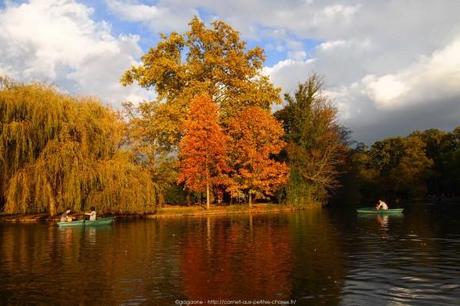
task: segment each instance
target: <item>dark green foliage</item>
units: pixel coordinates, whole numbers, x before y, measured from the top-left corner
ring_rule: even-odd
[[[364,199],[374,200],[381,197],[392,200],[423,197],[428,195],[438,198],[442,196],[454,196],[459,194],[460,186],[460,130],[458,126],[453,132],[447,132],[435,129],[431,129],[421,132],[417,131],[406,137],[390,138],[375,142],[370,148],[361,145],[351,151],[349,157],[349,175],[348,179],[353,181],[358,188]]]
[[[345,141],[347,134],[336,122],[337,110],[323,94],[321,90],[322,84],[321,79],[316,75],[312,75],[304,84],[300,84],[293,97],[287,93],[285,97],[287,104],[284,109],[278,111],[275,115],[277,119],[282,121],[285,131],[285,137],[287,144],[286,152],[279,157],[286,156],[290,171],[288,184],[286,188],[287,202],[293,205],[302,206],[314,203],[324,203],[329,195],[338,185],[339,168],[343,163],[346,150],[346,145]]]

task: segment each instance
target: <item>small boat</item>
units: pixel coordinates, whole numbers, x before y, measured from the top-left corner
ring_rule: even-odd
[[[378,210],[374,208],[364,207],[366,208],[361,208],[357,209],[357,212],[363,214],[383,214],[387,215],[394,214],[399,214],[403,213],[404,209],[402,208],[398,208],[383,210]]]
[[[60,227],[64,227],[83,226],[92,226],[103,225],[107,225],[112,223],[114,219],[114,217],[107,217],[105,218],[99,218],[94,221],[84,220],[78,220],[70,222],[57,222],[58,226]]]

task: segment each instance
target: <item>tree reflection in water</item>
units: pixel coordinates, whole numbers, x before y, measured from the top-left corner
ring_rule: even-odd
[[[233,298],[256,299],[266,298],[277,299],[295,299],[338,303],[344,276],[343,260],[337,241],[339,235],[331,225],[327,215],[318,210],[300,214],[271,216],[263,215],[248,216],[247,218],[212,218],[202,219],[200,224],[202,237],[197,237],[192,230],[184,239],[184,250],[181,260],[181,268],[185,293],[189,299],[229,299]],[[204,245],[205,240],[208,245]]]
[[[251,216],[244,218],[205,218],[200,221],[201,231],[188,231],[184,238],[184,250],[181,257],[181,264],[184,292],[189,299],[227,299],[234,298],[249,299],[272,298],[284,299],[290,296],[291,289],[290,274],[292,270],[292,263],[291,242],[286,224],[286,218],[259,218]]]
[[[197,217],[119,222],[107,227],[60,229],[54,225],[0,224],[0,304],[147,304],[172,305],[176,300],[195,299],[297,299],[297,305],[315,304],[370,304],[381,301],[410,304],[422,299],[433,304],[451,304],[460,294],[458,283],[459,249],[458,209],[438,209],[421,206],[408,209],[404,216],[391,216],[387,218],[367,217],[330,210],[308,210],[303,212],[268,215],[247,215],[201,218]]]
[[[291,277],[293,285],[291,296],[297,300],[301,304],[310,303],[314,305],[319,304],[334,305],[340,302],[341,296],[341,290],[344,282],[345,274],[344,259],[340,242],[344,235],[332,224],[327,210],[313,209],[304,213],[292,215],[289,225],[290,233],[293,247],[292,251],[295,255],[294,260],[294,269]]]

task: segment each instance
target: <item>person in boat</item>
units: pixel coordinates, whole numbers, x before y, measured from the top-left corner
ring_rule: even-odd
[[[96,211],[94,206],[93,206],[90,208],[91,212],[87,213],[84,214],[89,216],[89,221],[96,221]]]
[[[72,222],[73,220],[73,219],[71,215],[71,211],[72,210],[68,209],[61,215],[60,222]]]
[[[376,210],[388,210],[388,206],[384,201],[380,200],[379,200],[376,206]]]

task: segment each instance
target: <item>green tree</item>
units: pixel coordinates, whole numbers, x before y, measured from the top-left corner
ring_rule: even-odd
[[[460,185],[460,125],[447,135],[442,145],[442,152],[441,163],[443,171],[441,180],[442,192],[448,195],[459,195]]]
[[[388,138],[374,143],[371,147],[368,153],[368,162],[366,170],[362,172],[366,174],[373,173],[367,179],[373,180],[374,190],[374,196],[398,197],[397,198],[420,196],[426,194],[426,187],[425,180],[430,173],[433,162],[425,153],[426,145],[419,136],[412,135],[407,137]]]
[[[460,187],[460,128],[458,127],[451,132],[447,132],[437,129],[430,129],[423,131],[416,131],[405,137],[399,137],[387,138],[376,142],[369,148],[361,144],[353,148],[349,152],[347,169],[350,171],[346,178],[348,180],[345,184],[359,190],[364,199],[375,201],[377,197],[383,197],[391,201],[403,198],[423,197],[427,195],[439,197],[457,195]]]
[[[444,161],[446,154],[449,150],[447,143],[448,136],[449,134],[444,131],[436,129],[430,129],[422,132],[416,131],[410,135],[418,137],[425,143],[425,152],[427,157],[433,161],[433,165],[430,172],[427,176],[427,188],[429,193],[434,195],[438,195],[442,193],[443,175],[449,169],[446,169]]]
[[[322,81],[317,75],[313,75],[304,83],[299,85],[293,96],[285,94],[287,105],[274,115],[283,122],[285,133],[285,138],[288,144],[286,149],[287,159],[290,169],[287,191],[287,201],[294,205],[302,205],[313,202],[323,202],[328,197],[328,192],[338,187],[339,168],[343,163],[346,150],[346,134],[341,126],[337,122],[337,111],[330,101],[322,92]]]

